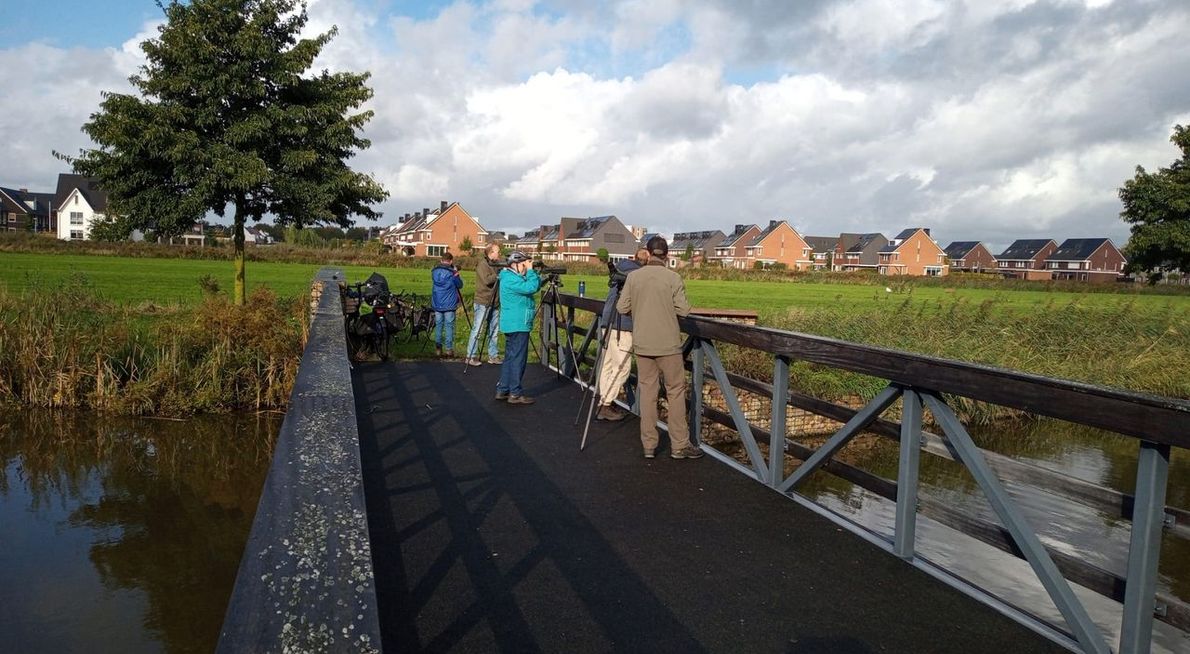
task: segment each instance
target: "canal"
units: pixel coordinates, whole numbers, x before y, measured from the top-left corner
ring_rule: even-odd
[[[106,417],[83,413],[25,411],[0,414],[0,650],[16,652],[209,652],[214,649],[280,425],[280,415],[205,416],[184,421]]]

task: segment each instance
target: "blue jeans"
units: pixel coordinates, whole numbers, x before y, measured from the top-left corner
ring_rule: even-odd
[[[434,329],[435,343],[440,347],[447,351],[453,351],[456,311],[453,310],[449,311],[435,311],[435,327]],[[445,342],[443,338],[443,332],[445,332]]]
[[[512,396],[519,396],[523,394],[522,381],[527,362],[529,338],[529,332],[514,332],[505,334],[505,358],[502,365],[501,376],[497,386],[497,393],[507,393]]]
[[[467,348],[467,358],[473,358],[477,357],[480,337],[483,322],[490,309],[491,314],[488,338],[488,359],[496,358],[498,354],[498,346],[499,308],[489,308],[490,305],[474,304],[474,318]]]

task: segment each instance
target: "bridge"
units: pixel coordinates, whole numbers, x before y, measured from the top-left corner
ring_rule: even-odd
[[[1190,606],[1156,589],[1162,538],[1186,538],[1190,514],[1164,503],[1170,449],[1190,446],[1190,403],[706,318],[684,319],[691,384],[687,407],[694,436],[708,455],[700,460],[642,459],[636,419],[595,425],[582,452],[574,423],[586,370],[594,361],[600,301],[566,295],[544,309],[542,334],[551,366],[530,365],[525,386],[538,404],[514,407],[493,399],[497,368],[427,361],[349,365],[336,276],[329,268],[318,275],[309,340],[226,616],[218,651],[686,651],[823,652],[1024,651],[1149,652],[1156,629],[1190,631]],[[1135,440],[1138,454],[1136,491],[1126,495],[978,448],[951,407],[959,397],[1109,430]],[[1004,486],[1006,478],[1039,483],[1065,501],[1091,504],[1132,524],[1127,570],[1107,571],[1043,542]],[[1015,607],[920,556],[916,525],[932,520],[1026,561],[1062,617],[1051,621]],[[814,472],[840,477],[896,504],[892,533],[873,532],[797,492]],[[864,406],[843,406],[789,390],[789,366],[799,360],[885,379],[888,385]],[[961,464],[986,496],[999,520],[980,520],[916,493],[923,457],[940,457]],[[861,431],[892,440],[901,446],[896,479],[887,479],[839,460],[835,454]],[[773,365],[771,378],[754,380],[724,368],[721,351],[734,347],[759,351]],[[835,424],[834,434],[812,447],[788,423],[794,409]],[[1119,603],[1117,638],[1085,608],[1088,593]],[[712,431],[729,434],[735,455],[709,442]],[[768,401],[767,416],[749,407],[755,397]]]

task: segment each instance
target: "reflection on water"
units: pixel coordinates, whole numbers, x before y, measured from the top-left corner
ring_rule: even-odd
[[[1123,492],[1134,493],[1137,457],[1136,440],[1059,421],[1045,420],[972,428],[972,437],[983,448]],[[1044,490],[1003,477],[1005,487],[1047,546],[1079,557],[1099,567],[1125,575],[1131,523]],[[1027,563],[925,518],[919,518],[917,537],[919,555],[1016,605],[1059,625],[1065,624]],[[875,531],[892,537],[896,505],[828,474],[816,472],[802,493]],[[920,472],[920,495],[997,524],[1001,524],[969,473],[958,464],[923,453]],[[1158,585],[1160,590],[1190,602],[1190,541],[1167,533],[1163,537]],[[892,480],[897,476],[898,452],[896,443],[884,440],[873,446],[842,454],[854,465]],[[1171,461],[1167,505],[1190,508],[1190,452],[1175,450]],[[1118,640],[1121,605],[1084,589],[1074,587],[1097,623],[1111,639]],[[1153,651],[1190,652],[1190,637],[1158,622]]]
[[[0,644],[0,650],[27,652],[210,652],[214,647],[280,424],[276,417],[222,416],[176,421],[100,417],[91,413],[0,413]]]

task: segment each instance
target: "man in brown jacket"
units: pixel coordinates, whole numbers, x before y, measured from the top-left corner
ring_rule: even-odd
[[[681,277],[666,267],[668,244],[664,238],[655,235],[645,244],[651,256],[647,265],[628,276],[616,305],[618,312],[632,317],[633,352],[636,356],[640,391],[641,439],[645,458],[654,458],[659,439],[656,424],[658,416],[657,403],[660,378],[664,378],[668,407],[668,428],[671,445],[671,459],[696,459],[704,454],[690,442],[686,413],[686,382],[681,337],[677,317],[689,315],[690,309]]]
[[[474,320],[469,338],[465,362],[471,366],[481,366],[479,347],[483,337],[482,330],[486,317],[489,328],[487,336],[488,342],[488,364],[499,364],[503,361],[498,355],[498,328],[499,324],[498,301],[496,290],[499,269],[491,264],[500,258],[500,245],[496,243],[489,243],[476,266],[476,289],[474,297]]]

